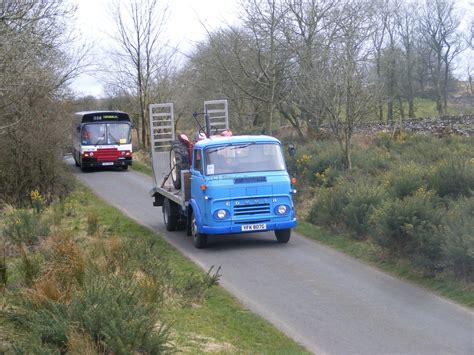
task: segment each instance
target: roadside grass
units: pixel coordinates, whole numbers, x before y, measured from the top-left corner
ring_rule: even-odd
[[[150,162],[150,157],[149,152],[147,152],[143,150],[139,150],[134,152],[133,162],[132,166],[131,166],[133,170],[140,172],[146,175],[152,176],[152,170]]]
[[[268,322],[246,309],[232,296],[222,288],[218,287],[209,290],[203,304],[177,309],[165,309],[165,317],[173,326],[175,339],[180,352],[189,353],[232,353],[236,352],[245,353],[268,353],[303,354],[307,353],[303,348],[277,330]],[[151,231],[124,216],[116,209],[106,204],[89,192],[85,192],[88,200],[93,205],[98,207],[101,224],[109,229],[110,233],[127,237],[153,239],[162,248],[163,254],[170,263],[172,269],[177,275],[189,273],[204,274],[201,270],[174,248]]]
[[[132,276],[140,284],[144,284],[150,296],[161,298],[149,284],[148,275],[165,278],[164,299],[159,309],[159,322],[169,327],[170,348],[165,351],[184,353],[271,353],[306,354],[306,350],[280,332],[268,322],[241,306],[237,300],[220,287],[213,286],[214,282],[201,270],[155,233],[136,223],[97,197],[81,184],[58,208],[52,206],[44,213],[50,220],[60,214],[55,223],[56,239],[56,248],[71,257],[76,244],[81,252],[77,257],[86,263],[85,285],[89,278],[109,281],[103,270],[112,270],[111,276],[115,280],[118,276],[120,285]],[[15,312],[15,301],[28,295],[37,295],[39,286],[46,285],[34,278],[32,286],[25,285],[20,255],[10,255],[7,259],[8,283],[0,293],[0,335],[0,352],[12,350],[11,341],[16,338],[25,348],[16,348],[34,351],[45,350],[40,343],[35,343],[34,336],[14,326],[4,312]],[[93,353],[102,353],[87,335],[68,330],[67,351],[74,349],[84,351],[91,348]],[[41,249],[52,243],[49,238],[29,250],[30,261],[37,257],[41,266],[43,255]],[[42,324],[30,325],[38,333],[44,332],[44,326],[51,330],[46,339],[58,338],[57,332],[64,328],[64,323],[57,323],[61,326],[52,332],[53,326]],[[50,269],[45,269],[54,275],[70,269],[61,267]],[[73,290],[72,301],[74,305],[75,282],[67,281],[68,291]],[[47,259],[51,262],[51,250],[44,250]],[[51,293],[51,283],[45,284],[49,287],[41,289]],[[70,243],[64,245],[62,239],[71,237]],[[52,351],[56,348],[48,342],[47,349]],[[24,344],[25,339],[31,339],[32,344]],[[214,275],[217,267],[209,274]],[[40,304],[44,304],[43,295]],[[102,252],[107,247],[107,253]],[[65,351],[63,346],[60,351]]]
[[[140,161],[136,160],[134,160],[131,168],[135,171],[141,172],[142,173],[146,175],[152,176],[152,170],[150,166]]]
[[[353,257],[366,262],[394,276],[414,283],[444,297],[469,307],[474,307],[474,285],[470,283],[459,281],[450,277],[444,277],[441,274],[434,278],[417,271],[406,261],[390,257],[383,253],[380,247],[369,241],[359,241],[347,235],[330,233],[322,228],[300,219],[298,222],[297,232],[307,237]]]

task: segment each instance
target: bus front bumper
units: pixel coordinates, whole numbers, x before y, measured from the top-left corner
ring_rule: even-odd
[[[131,166],[132,164],[132,158],[126,157],[128,158],[114,160],[112,161],[99,161],[98,162],[96,158],[82,158],[82,166],[86,168],[112,167],[118,167]]]

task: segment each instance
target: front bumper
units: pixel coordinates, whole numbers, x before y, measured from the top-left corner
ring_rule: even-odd
[[[228,226],[207,226],[205,225],[198,228],[200,233],[209,234],[235,234],[242,233],[263,232],[267,231],[284,229],[288,229],[296,227],[297,223],[297,219],[295,218],[289,221],[279,222],[261,222],[266,224],[266,229],[262,230],[254,231],[242,231],[242,224],[235,224]]]
[[[112,167],[116,167],[131,166],[132,164],[132,158],[128,157],[124,159],[119,159],[112,161],[99,161],[98,162],[96,158],[82,158],[82,166],[86,168]]]

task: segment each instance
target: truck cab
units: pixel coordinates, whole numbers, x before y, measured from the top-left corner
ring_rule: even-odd
[[[162,206],[165,223],[169,230],[170,222],[173,229],[183,226],[193,238],[196,248],[206,247],[208,235],[218,235],[270,231],[274,231],[277,241],[281,243],[287,243],[291,235],[291,230],[297,223],[292,197],[295,192],[287,171],[280,141],[276,138],[262,135],[226,136],[215,135],[194,143],[190,152],[189,170],[181,171],[181,186],[178,192],[174,185],[166,180],[161,182],[155,180],[155,185],[150,194],[155,197],[155,206]],[[154,167],[155,174],[160,168],[157,163]]]
[[[207,139],[199,142],[194,146],[191,170],[191,196],[190,203],[195,214],[197,231],[204,234],[221,234],[250,232],[266,230],[277,230],[281,240],[285,239],[285,235],[289,236],[289,230],[297,224],[291,195],[292,191],[290,178],[287,172],[280,143],[276,138],[265,136],[236,136],[221,138]]]

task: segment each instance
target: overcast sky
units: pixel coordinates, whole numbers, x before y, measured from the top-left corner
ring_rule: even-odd
[[[169,19],[167,25],[167,34],[173,44],[178,46],[182,52],[188,52],[196,41],[204,39],[206,35],[202,23],[206,23],[206,28],[215,29],[225,24],[237,22],[240,0],[167,0],[169,5]],[[94,42],[92,54],[98,62],[104,61],[105,47],[110,40],[106,33],[115,30],[114,24],[110,22],[110,18],[108,9],[112,0],[72,0],[78,4],[77,19],[77,27],[83,38],[88,42]],[[103,90],[99,80],[90,75],[83,74],[73,82],[71,86],[76,93],[81,96],[90,95],[99,96],[103,95]],[[466,31],[469,20],[474,17],[474,0],[456,0],[457,5],[463,9],[463,20],[462,29]],[[474,53],[471,49],[463,53],[462,59],[458,65],[457,76],[466,77],[466,68],[468,64],[474,69]],[[122,0],[124,4],[128,0]]]
[[[194,43],[205,38],[205,31],[201,23],[205,24],[210,29],[214,29],[226,23],[236,22],[238,10],[238,0],[168,0],[169,18],[167,25],[167,34],[171,42],[179,47],[180,51],[186,52],[192,49]],[[78,30],[86,42],[94,42],[92,55],[100,61],[104,53],[105,47],[110,40],[106,33],[115,30],[108,14],[111,0],[74,0],[78,6],[77,15],[77,24]],[[73,82],[71,86],[76,93],[81,96],[90,95],[99,96],[103,94],[102,87],[99,81],[91,75],[83,74]],[[123,4],[128,0],[122,0]]]

